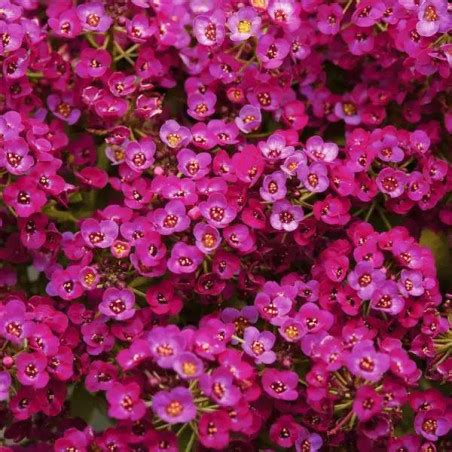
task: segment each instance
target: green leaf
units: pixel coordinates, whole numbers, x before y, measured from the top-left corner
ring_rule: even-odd
[[[89,393],[83,386],[78,385],[74,387],[70,396],[70,412],[72,417],[79,417],[92,427],[94,431],[103,431],[114,424],[107,414],[107,410],[106,403],[103,397]]]
[[[407,404],[402,407],[402,415],[401,422],[396,425],[394,432],[395,436],[398,437],[413,432],[414,412],[408,404]]]
[[[435,259],[437,270],[439,280],[448,284],[452,280],[451,263],[451,257],[446,235],[441,232],[437,232],[430,229],[423,229],[420,238],[420,244],[429,248],[430,248]]]

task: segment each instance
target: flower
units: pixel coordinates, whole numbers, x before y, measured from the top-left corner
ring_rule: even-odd
[[[187,389],[183,387],[177,387],[169,391],[160,391],[153,396],[152,401],[152,409],[156,415],[169,424],[184,423],[192,421],[195,417],[196,413],[196,408],[194,404],[191,392]]]
[[[359,376],[369,381],[374,382],[378,381],[387,370],[390,364],[389,355],[375,351],[372,341],[368,340],[364,340],[353,347],[352,351],[346,360],[348,369],[355,375]]]
[[[116,381],[106,393],[106,397],[109,404],[108,414],[112,417],[118,419],[128,419],[135,421],[143,417],[146,411],[146,407],[144,401],[140,399],[141,390],[139,385],[133,382],[126,384],[122,384]]]
[[[126,320],[134,316],[135,312],[134,306],[135,304],[135,297],[132,291],[125,289],[121,290],[111,287],[106,290],[103,295],[102,301],[99,305],[99,311],[103,314],[116,320]]]
[[[262,383],[264,391],[271,397],[277,399],[289,401],[297,400],[298,396],[298,392],[296,389],[298,385],[298,377],[296,373],[291,371],[281,371],[274,369],[268,368],[264,370],[262,377]]]

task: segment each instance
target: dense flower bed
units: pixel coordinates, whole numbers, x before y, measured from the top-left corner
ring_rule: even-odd
[[[452,349],[450,279],[447,227],[452,224],[450,165],[447,161],[452,123],[448,94],[452,58],[451,15],[446,0],[370,0],[329,2],[318,0],[112,0],[81,3],[69,0],[0,0],[0,182],[2,186],[0,221],[0,450],[68,451],[287,450],[439,451],[452,449],[448,434],[452,424]]]

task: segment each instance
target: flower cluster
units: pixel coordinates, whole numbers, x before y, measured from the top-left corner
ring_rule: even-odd
[[[0,447],[1,451],[44,450],[66,451],[289,450],[312,452],[350,445],[350,450],[424,451],[451,450],[452,409],[446,385],[452,382],[452,349],[450,270],[446,232],[452,224],[450,146],[452,119],[448,96],[452,63],[452,15],[446,0],[229,0],[87,0],[0,0],[0,185]]]

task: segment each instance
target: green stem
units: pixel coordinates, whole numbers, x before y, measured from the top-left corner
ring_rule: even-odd
[[[191,436],[186,446],[185,451],[186,452],[191,452],[196,438],[195,432],[193,431]]]
[[[392,226],[385,214],[382,208],[378,206],[377,205],[377,209],[380,215],[388,230],[391,230],[392,228]]]

